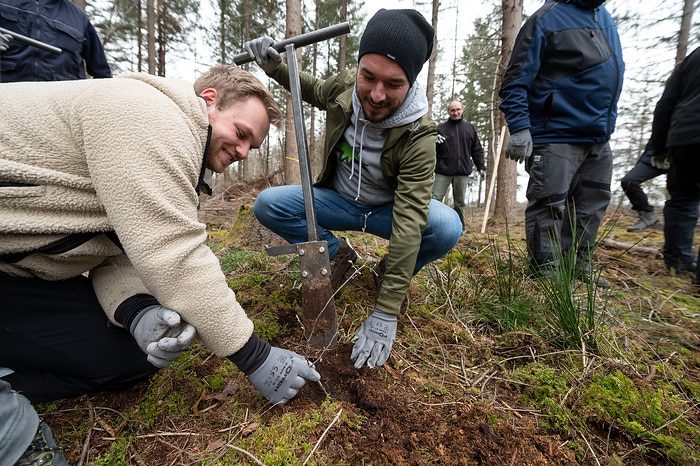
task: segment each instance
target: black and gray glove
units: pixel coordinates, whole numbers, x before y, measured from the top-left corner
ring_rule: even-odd
[[[299,389],[303,387],[307,381],[315,382],[320,381],[320,375],[306,358],[292,351],[271,346],[254,334],[241,350],[228,357],[249,379],[258,392],[270,402],[274,404],[283,404],[295,397]]]
[[[519,163],[523,162],[532,155],[533,145],[531,134],[528,128],[515,133],[510,135],[505,151],[506,157]]]
[[[277,70],[282,62],[282,58],[279,52],[270,46],[274,45],[274,40],[270,37],[264,36],[246,42],[244,46],[250,58],[254,60],[267,75],[272,76]]]

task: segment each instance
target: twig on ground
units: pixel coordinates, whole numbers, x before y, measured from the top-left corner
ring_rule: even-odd
[[[91,434],[95,424],[95,420],[94,407],[90,401],[86,402],[88,403],[89,423],[90,427],[87,431],[86,435],[81,452],[81,456],[79,461],[78,466],[82,466],[85,462],[87,458],[88,453],[91,440]]]
[[[227,442],[226,446],[247,456],[260,466],[264,466],[266,465],[259,460],[259,459],[249,452],[243,449],[233,445]]]
[[[342,407],[338,412],[335,417],[332,421],[327,427],[322,434],[314,446],[314,447],[305,460],[303,465],[306,465],[320,445],[321,443],[332,426],[339,420],[343,410]]]

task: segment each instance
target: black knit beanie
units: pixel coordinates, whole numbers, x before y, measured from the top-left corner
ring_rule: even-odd
[[[364,55],[370,53],[381,54],[398,63],[406,73],[409,82],[412,86],[423,65],[429,58],[433,50],[434,29],[418,11],[410,9],[380,9],[368,22],[360,42],[358,60]]]

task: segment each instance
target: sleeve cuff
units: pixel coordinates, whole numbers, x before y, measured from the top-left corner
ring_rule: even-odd
[[[236,365],[244,374],[249,375],[259,368],[267,358],[271,350],[271,346],[254,333],[253,333],[246,344],[239,350],[227,358]]]
[[[159,305],[159,303],[154,296],[144,294],[138,294],[126,299],[118,306],[114,315],[115,320],[126,329],[130,329],[134,320],[141,311],[147,307],[153,305]]]

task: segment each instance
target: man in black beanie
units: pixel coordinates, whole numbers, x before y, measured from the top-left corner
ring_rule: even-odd
[[[461,221],[455,211],[430,196],[434,177],[436,125],[428,116],[428,103],[424,88],[416,79],[433,50],[434,29],[419,12],[409,9],[388,10],[382,8],[369,21],[360,42],[357,70],[345,71],[323,80],[302,72],[300,78],[302,95],[309,104],[326,111],[326,133],[323,169],[314,186],[314,195],[320,239],[328,242],[332,268],[331,284],[337,288],[358,256],[346,240],[337,238],[331,231],[350,230],[367,232],[389,240],[389,252],[374,269],[379,294],[372,313],[356,332],[351,356],[356,368],[381,366],[387,361],[397,331],[397,320],[412,277],[425,265],[445,255],[457,242],[462,234]],[[270,187],[259,194],[254,205],[254,214],[261,223],[291,243],[308,241],[302,190],[301,185]],[[245,43],[248,53],[269,76],[289,89],[289,72],[268,36]]]

